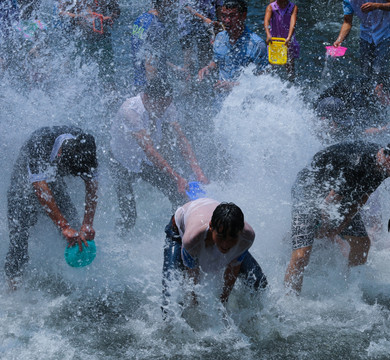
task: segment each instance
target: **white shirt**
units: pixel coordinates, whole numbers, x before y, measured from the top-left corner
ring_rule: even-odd
[[[143,94],[127,99],[120,108],[111,126],[111,149],[116,160],[118,161],[131,172],[140,173],[142,161],[152,165],[143,150],[139,145],[133,135],[142,130],[146,130],[151,137],[155,148],[158,150],[162,139],[162,128],[164,124],[176,122],[178,116],[175,107],[172,102],[161,118],[155,120],[155,127],[152,126],[152,122],[147,111],[144,106],[142,99]]]
[[[205,273],[215,273],[229,265],[235,266],[241,263],[247,251],[253,244],[255,237],[254,231],[250,225],[245,222],[244,228],[240,234],[237,244],[225,254],[219,251],[215,244],[206,247],[205,242],[213,212],[220,203],[215,200],[207,198],[202,198],[197,200],[189,202],[178,209],[175,214],[175,221],[182,239],[182,256],[184,265],[190,268],[200,267]]]

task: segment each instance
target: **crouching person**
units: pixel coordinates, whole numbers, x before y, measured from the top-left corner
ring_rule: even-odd
[[[163,279],[163,312],[167,311],[165,307],[169,304],[169,282],[174,274],[183,273],[187,279],[195,284],[199,283],[201,271],[205,273],[210,273],[224,270],[222,292],[220,296],[222,303],[226,303],[238,276],[242,277],[247,285],[254,290],[264,289],[267,285],[267,280],[259,265],[248,250],[253,244],[255,237],[254,231],[250,225],[244,221],[244,216],[240,208],[232,203],[223,203],[207,198],[203,198],[187,203],[178,209],[166,227],[165,231],[167,235],[164,250]],[[197,303],[196,294],[193,292],[193,303]]]

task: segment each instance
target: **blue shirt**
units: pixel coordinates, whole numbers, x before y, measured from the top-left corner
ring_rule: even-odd
[[[360,8],[363,4],[367,2],[366,0],[343,0],[343,5],[344,15],[352,15],[356,14],[359,18],[361,22],[360,28],[361,32],[360,37],[364,40],[370,43],[374,43],[377,45],[384,40],[390,37],[390,11],[376,10],[367,13],[363,13]],[[385,3],[388,1],[382,0],[373,0],[373,2],[378,3]]]
[[[156,15],[147,12],[138,17],[133,24],[133,27],[131,41],[131,45],[134,73],[134,84],[137,86],[145,86],[146,84],[145,59],[151,57],[153,61],[151,65],[157,67],[166,66],[166,61],[165,52],[162,47],[166,46],[165,41],[165,26]]]
[[[265,41],[245,27],[244,34],[232,45],[229,40],[229,34],[225,31],[221,32],[216,36],[214,44],[214,60],[217,64],[219,68],[219,76],[220,80],[234,80],[238,78],[243,68],[251,64],[255,64],[259,70],[267,66],[268,62],[266,46]]]

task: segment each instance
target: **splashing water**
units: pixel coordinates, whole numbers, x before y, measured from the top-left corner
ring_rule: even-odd
[[[119,93],[108,93],[99,79],[97,64],[83,64],[76,59],[77,67],[71,66],[71,55],[75,42],[64,45],[61,38],[51,39],[50,51],[42,52],[43,56],[28,60],[30,76],[22,78],[16,75],[18,68],[11,66],[4,72],[0,86],[0,105],[2,121],[0,165],[4,172],[0,200],[0,268],[4,267],[4,259],[8,248],[7,205],[6,193],[12,168],[20,147],[31,132],[41,126],[65,124],[75,125],[93,131],[99,147],[100,185],[99,207],[95,218],[97,257],[89,267],[77,269],[68,267],[63,258],[65,243],[47,217],[42,216],[31,232],[29,244],[30,261],[20,290],[9,294],[4,275],[0,271],[0,359],[185,359],[369,359],[388,358],[390,338],[390,291],[388,283],[390,252],[384,228],[372,229],[373,243],[367,266],[347,271],[345,259],[334,244],[315,243],[310,265],[307,270],[300,298],[285,295],[283,277],[290,254],[289,238],[291,201],[290,189],[297,173],[323,145],[318,141],[316,119],[305,97],[314,92],[298,82],[293,86],[272,75],[253,76],[250,68],[240,77],[240,83],[227,98],[219,114],[213,118],[212,147],[209,138],[200,138],[195,147],[201,155],[200,161],[215,175],[206,189],[208,195],[218,200],[237,202],[257,234],[251,252],[262,267],[270,285],[265,294],[250,294],[238,280],[226,309],[218,302],[219,284],[215,278],[207,278],[197,289],[200,305],[196,308],[176,306],[170,321],[163,321],[161,314],[161,276],[164,227],[172,214],[169,202],[163,195],[144,182],[135,185],[138,216],[135,228],[122,238],[118,235],[114,220],[119,216],[117,201],[108,169],[108,128],[112,114],[108,107],[128,96],[127,77],[131,73],[125,39],[130,31],[128,25],[149,4],[135,2],[122,5],[121,21],[114,32]],[[390,214],[387,187],[385,183],[372,197],[365,210],[367,222],[379,212],[379,224],[385,226]],[[83,182],[73,178],[67,180],[72,197],[78,209],[83,207]],[[52,1],[42,2],[42,13],[51,16]],[[180,299],[183,289],[177,284],[171,296]],[[41,73],[31,77],[34,70]]]

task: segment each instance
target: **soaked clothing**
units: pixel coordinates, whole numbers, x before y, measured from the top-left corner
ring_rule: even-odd
[[[310,211],[306,208],[297,207],[293,207],[292,220],[292,249],[294,250],[305,247],[312,246],[317,233],[321,225],[321,214],[317,211]],[[365,237],[369,237],[362,219],[360,213],[357,213],[345,229],[339,234],[342,236]]]
[[[213,212],[220,203],[216,201],[205,197],[188,203],[178,209],[175,214],[175,219],[182,241],[182,257],[184,264],[189,268],[201,267],[203,271],[208,272],[216,271],[229,265],[236,266],[242,262],[245,257],[247,250],[252,246],[255,236],[255,234],[251,226],[245,222],[245,226],[239,237],[237,244],[226,254],[221,253],[215,245],[206,247],[205,242]]]
[[[179,116],[173,103],[169,106],[161,117],[152,121],[148,112],[145,108],[142,99],[142,93],[134,97],[127,99],[120,108],[117,115],[113,120],[111,128],[111,147],[114,158],[118,161],[131,172],[137,173],[141,172],[142,162],[152,166],[153,164],[148,158],[144,151],[139,145],[133,134],[145,129],[153,140],[153,144],[158,148],[161,144],[164,138],[163,134],[168,126],[173,123],[178,121]]]
[[[243,279],[245,284],[254,290],[264,289],[267,285],[267,280],[260,266],[247,249],[253,244],[255,235],[253,229],[246,223],[241,237],[237,245],[226,254],[221,254],[214,244],[210,249],[205,249],[204,245],[204,241],[207,234],[208,226],[215,208],[220,203],[211,199],[203,198],[191,202],[178,209],[168,224],[165,229],[166,237],[164,249],[163,278],[162,282],[163,286],[164,305],[168,305],[169,291],[169,282],[174,276],[178,275],[177,270],[182,271],[186,268],[194,268],[199,266],[205,272],[213,272],[226,268],[227,265],[240,265],[239,277]],[[190,236],[194,237],[192,240]]]
[[[288,4],[284,9],[280,8],[276,1],[271,3],[272,13],[270,24],[271,29],[270,30],[272,37],[284,38],[285,40],[288,36],[290,27],[290,22],[291,18],[295,5],[294,3],[290,2]],[[295,33],[291,40],[288,48],[288,52],[289,58],[298,58],[299,56],[300,48],[299,44],[295,38]]]
[[[169,199],[174,210],[187,200],[177,192],[177,185],[166,172],[162,171],[151,162],[144,151],[140,146],[134,136],[134,134],[144,129],[150,136],[156,149],[160,152],[164,146],[164,142],[170,141],[170,125],[178,120],[178,114],[174,105],[170,105],[160,119],[151,120],[148,112],[145,108],[142,99],[142,93],[132,98],[127,99],[121,107],[111,126],[111,144],[112,158],[110,162],[110,167],[114,181],[114,185],[117,193],[122,220],[125,227],[129,228],[134,227],[137,215],[135,198],[133,188],[133,183],[141,179],[149,183],[164,193]]]
[[[118,161],[113,156],[110,160],[110,168],[119,204],[119,208],[122,224],[127,229],[134,227],[137,219],[136,198],[134,192],[133,185],[140,180],[143,180],[159,190],[168,198],[172,206],[173,210],[188,200],[184,196],[178,193],[177,189],[177,185],[167,174],[156,167],[157,166],[142,163],[139,172],[131,172]]]
[[[60,0],[60,8],[64,11],[76,14],[85,14],[91,11],[97,14],[102,15],[105,17],[113,17],[113,22],[120,14],[120,8],[117,0],[84,0],[76,2],[72,0]],[[72,25],[75,28],[81,29],[84,37],[89,41],[98,40],[102,38],[110,37],[111,35],[112,26],[107,21],[101,22],[101,18],[97,16],[93,19],[77,18],[67,17],[65,15],[63,20],[68,20]]]
[[[111,90],[115,82],[114,78],[115,74],[114,52],[112,44],[111,33],[112,27],[110,22],[102,21],[101,17],[96,16],[92,19],[78,18],[74,18],[65,15],[62,16],[63,22],[60,26],[67,30],[69,41],[73,43],[75,37],[77,40],[73,60],[80,64],[80,67],[85,64],[97,63],[99,70],[99,77],[104,81],[104,85],[107,90]],[[120,8],[117,0],[84,0],[81,2],[76,2],[72,0],[61,1],[59,8],[64,11],[77,14],[85,14],[90,10],[105,17],[111,17],[114,22],[120,14]]]
[[[266,46],[265,42],[257,35],[252,32],[247,28],[245,28],[244,32],[233,46],[230,42],[228,32],[224,31],[217,34],[214,44],[214,60],[218,66],[219,70],[219,79],[223,81],[230,80],[236,80],[240,75],[242,69],[254,63],[257,72],[265,68],[268,64],[268,60]]]
[[[360,20],[360,37],[364,40],[370,43],[377,45],[382,41],[390,37],[390,12],[388,11],[379,10],[371,11],[367,13],[363,13],[361,10],[361,6],[368,1],[362,0],[343,0],[343,5],[344,15],[357,15]],[[388,0],[375,0],[374,3],[386,3]]]
[[[165,34],[166,28],[157,15],[147,12],[137,18],[133,24],[131,40],[131,45],[134,73],[134,84],[137,89],[141,89],[146,86],[147,82],[145,68],[145,61],[148,57],[153,59],[151,65],[157,68],[159,72],[167,72],[167,67],[166,63],[167,57],[165,52],[167,47]]]
[[[20,275],[24,266],[28,260],[28,240],[30,228],[36,224],[39,212],[44,212],[31,183],[42,181],[46,181],[60,210],[68,221],[72,224],[79,224],[77,211],[70,198],[63,177],[72,174],[61,162],[59,151],[64,141],[83,133],[81,129],[74,127],[60,126],[42,128],[35,131],[22,147],[11,176],[11,184],[7,194],[8,206],[8,222],[10,242],[9,250],[6,259],[5,267],[6,275],[11,278]],[[91,168],[89,173],[82,175],[83,181],[89,181],[97,177],[97,170]]]
[[[378,75],[383,76],[388,76],[389,71],[390,53],[390,11],[377,10],[364,13],[361,10],[361,6],[368,1],[362,0],[343,0],[344,15],[357,15],[360,20],[360,53],[362,73],[366,76]],[[374,3],[386,3],[386,0],[375,0]]]
[[[364,196],[368,196],[378,188],[388,175],[377,166],[377,154],[381,146],[377,144],[355,141],[333,145],[319,152],[314,156],[310,166],[300,172],[292,189],[293,206],[292,215],[292,240],[294,249],[312,245],[316,232],[320,228],[322,214],[325,214],[331,223],[332,227],[336,227],[341,224],[346,215],[350,212],[352,206],[360,204]],[[358,212],[341,234],[363,237],[367,235],[359,213]],[[325,205],[324,200],[332,189],[343,198],[338,203]]]

